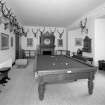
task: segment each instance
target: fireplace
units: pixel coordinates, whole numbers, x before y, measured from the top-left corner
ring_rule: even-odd
[[[39,45],[40,50],[40,54],[45,55],[53,55],[54,53],[55,44],[54,46],[55,40],[55,36],[52,34],[48,32],[46,32],[46,33],[40,36],[40,47]]]
[[[43,55],[52,55],[52,52],[50,51],[43,51]]]

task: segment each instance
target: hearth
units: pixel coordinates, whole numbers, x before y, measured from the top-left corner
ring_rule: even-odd
[[[43,51],[43,55],[52,55],[52,51]]]

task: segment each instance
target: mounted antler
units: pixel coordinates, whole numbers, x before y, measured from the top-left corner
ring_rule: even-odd
[[[1,14],[0,19],[1,23],[4,23],[6,18],[6,16],[5,18],[3,12],[4,14],[4,10],[5,2],[2,2],[2,0],[0,2],[0,10]]]
[[[11,11],[11,7],[9,10],[6,6],[5,3],[0,2],[1,6],[1,10],[2,14],[5,18],[9,18],[12,14]],[[5,7],[4,8],[4,6],[5,6]]]
[[[86,29],[87,19],[86,17],[84,20],[84,23],[81,19],[80,24],[81,32],[82,32]]]
[[[29,30],[28,28],[26,33],[23,27],[22,28],[22,32],[25,37],[27,37],[27,35],[29,31]]]
[[[3,7],[4,9],[5,2],[2,2],[2,0],[0,0],[0,11],[2,12]]]
[[[54,33],[56,30],[56,28],[54,28],[53,32],[50,28],[51,35],[54,35]]]
[[[59,38],[61,39],[63,35],[64,31],[64,28],[63,31],[60,33],[57,29],[57,31],[59,34]]]
[[[16,16],[15,16],[11,13],[9,17],[9,23],[12,30],[15,28],[15,29],[19,30],[23,27],[20,26],[18,21],[17,20]]]
[[[2,17],[1,16],[2,20],[1,19],[2,23],[3,21],[4,27],[5,30],[10,27],[10,18],[12,15],[11,9],[8,9],[5,4],[5,1],[3,4],[2,0],[0,2],[0,7],[1,11],[2,15],[1,13]]]
[[[40,34],[42,36],[45,30],[45,26],[44,29],[41,31],[39,28]]]
[[[19,24],[17,20],[16,16],[13,16],[12,23],[14,27],[18,27],[18,23]]]
[[[19,28],[16,26],[19,26],[17,25],[19,24],[14,21],[15,17],[13,14],[14,13],[11,13],[8,18],[9,18],[9,28],[10,32],[12,32],[14,28]]]
[[[15,20],[14,22],[15,16],[11,15],[10,18],[9,17],[11,27],[14,27],[15,25]]]
[[[5,1],[3,4],[2,0],[0,0],[0,12],[2,12],[3,7],[4,9]]]
[[[19,28],[16,27],[13,29],[15,34],[18,35],[22,36],[20,35],[24,34],[22,32],[22,26],[19,26]]]
[[[37,37],[37,34],[39,30],[38,31],[38,28],[36,32],[33,31],[33,28],[32,31],[34,35],[34,37]]]
[[[1,23],[5,24],[4,25],[4,29],[5,29],[9,28],[10,32],[14,31],[15,34],[20,34],[22,32],[21,29],[21,28],[18,21],[17,22],[16,15],[15,17],[11,11],[11,9],[8,9],[7,6],[6,6],[4,1],[2,0],[0,0],[0,6],[1,18],[0,16],[1,20],[0,19]],[[26,31],[26,33],[27,33],[27,32]]]

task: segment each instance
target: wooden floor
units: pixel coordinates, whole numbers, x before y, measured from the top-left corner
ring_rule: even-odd
[[[41,101],[38,99],[37,84],[38,84],[37,81],[35,81],[33,73],[33,61],[30,61],[30,63],[25,69],[21,68],[16,68],[16,66],[13,67],[9,74],[9,75],[11,78],[11,79],[5,87],[4,87],[0,85],[0,89],[3,91],[0,94],[0,105],[105,105],[105,72],[101,71],[96,74],[95,82],[94,91],[93,95],[88,95],[87,80],[78,80],[78,81],[65,84],[55,84],[46,86],[46,88],[45,97],[43,101]]]

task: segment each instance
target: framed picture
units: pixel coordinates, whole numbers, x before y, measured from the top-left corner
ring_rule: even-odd
[[[58,39],[58,47],[63,47],[63,39]]]
[[[13,37],[11,37],[11,47],[13,47]]]
[[[32,47],[33,45],[33,38],[27,38],[27,47]]]
[[[4,33],[1,33],[0,36],[0,49],[3,50],[9,49],[9,35]]]
[[[78,46],[82,46],[82,40],[83,42],[82,38],[75,38],[75,45]]]

